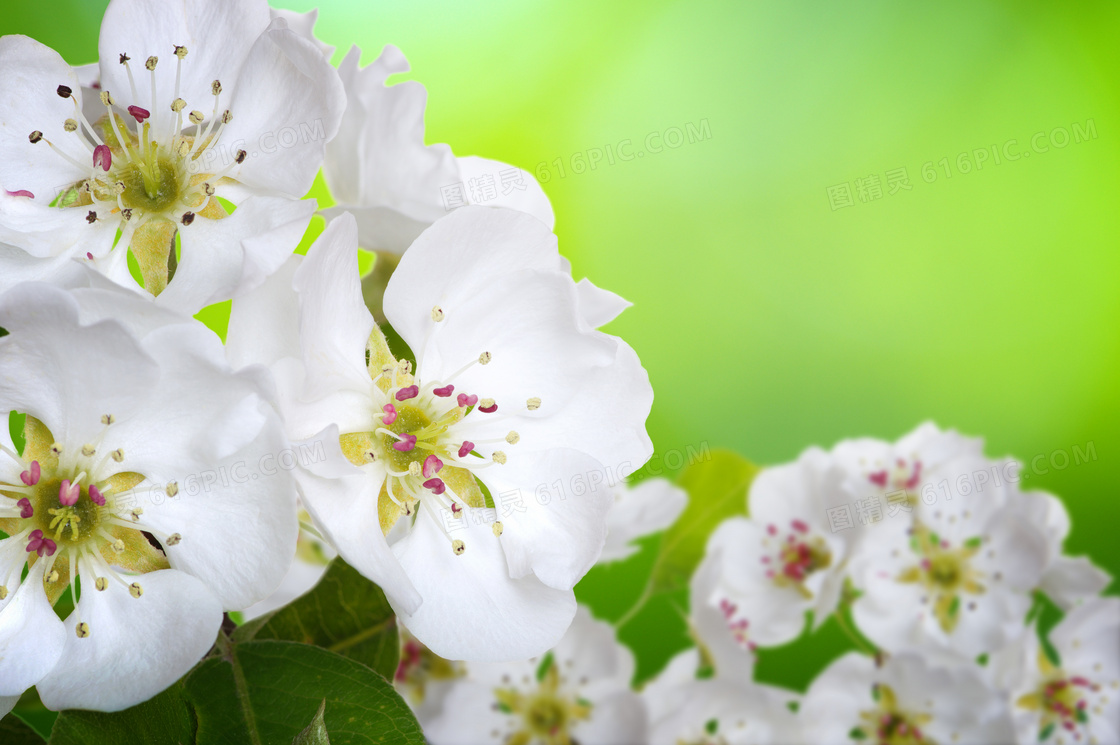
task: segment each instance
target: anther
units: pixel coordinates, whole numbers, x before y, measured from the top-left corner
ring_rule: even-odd
[[[165,488],[165,492],[166,496],[170,498],[174,498],[179,493],[179,488],[176,481],[172,481],[167,484]]]
[[[490,352],[486,351],[479,355],[479,363],[483,365],[487,364],[492,360],[492,356]]]
[[[90,628],[87,622],[79,622],[76,626],[76,634],[78,638],[85,638],[89,637],[90,633]]]
[[[52,444],[50,450],[56,457],[62,455],[62,446],[57,442]]]
[[[203,189],[204,193],[208,196],[214,196],[215,192],[215,188],[208,182],[203,184]]]
[[[96,211],[91,210],[87,214],[86,219],[87,223],[92,224],[96,223],[98,218]]]
[[[181,216],[181,221],[184,226],[188,226],[192,224],[195,218],[195,213],[188,211]]]
[[[59,581],[59,574],[57,570],[52,570],[46,577],[46,582],[53,583]],[[53,554],[53,550],[49,553]]]
[[[42,131],[34,130],[29,136],[29,141],[33,144],[35,144],[42,140],[43,136]]]
[[[70,98],[72,94],[72,89],[65,85],[59,85],[56,90],[58,95],[63,98]]]
[[[143,508],[137,507],[130,511],[130,516],[134,522],[138,522],[140,517],[143,513]]]
[[[501,521],[495,521],[492,525],[492,531],[495,537],[500,537],[504,531],[504,527]]]
[[[126,53],[121,53],[119,56],[119,64],[124,65],[131,59]]]
[[[154,71],[158,63],[158,57],[154,56],[150,56],[145,63],[145,68],[150,71]]]
[[[399,372],[403,375],[407,375],[411,373],[412,369],[412,362],[406,359],[401,359],[398,363]]]
[[[112,159],[112,154],[110,148],[103,144],[95,147],[92,156],[94,168],[101,167],[103,171],[107,172],[111,169]]]
[[[165,543],[168,546],[174,546],[179,544],[182,539],[181,534],[175,533],[170,535],[167,539]]]
[[[143,593],[143,589],[140,584],[135,582],[129,585],[129,591],[131,596],[135,598],[139,598]]]
[[[91,445],[87,444],[83,446],[81,451],[83,456],[88,457],[93,457],[96,453],[96,449]]]
[[[103,105],[108,106],[106,107],[113,105],[115,102],[111,95],[109,91],[102,91],[100,94],[100,99]]]
[[[6,586],[0,585],[0,600],[5,600],[8,594],[8,589]]]
[[[462,555],[465,551],[465,545],[463,541],[456,539],[452,543],[453,552],[457,555]]]
[[[230,110],[225,110],[221,117],[221,123],[226,124],[230,123],[232,120],[232,114]]]
[[[457,398],[458,406],[466,408],[473,406],[478,402],[478,395],[471,395],[460,393]]]
[[[177,98],[171,103],[170,107],[173,112],[178,113],[184,110],[187,104],[185,100],[181,98]]]
[[[441,470],[444,464],[436,455],[432,454],[425,458],[422,470],[423,474],[427,479],[432,477]]]
[[[464,441],[458,451],[458,456],[462,458],[469,454],[473,450],[475,446],[473,442],[468,441]]]
[[[103,577],[97,577],[95,581],[95,586],[98,591],[105,591],[108,586],[108,582],[107,578]]]
[[[122,539],[118,538],[110,544],[112,548],[115,552],[119,554],[124,552],[126,547]]]
[[[387,426],[393,424],[397,418],[397,412],[395,406],[392,404],[386,404],[382,407],[385,414],[382,418],[382,422]]]
[[[419,394],[419,388],[416,384],[399,389],[395,395],[396,400],[403,401],[414,398]]]
[[[541,404],[541,399],[538,397],[533,397],[528,399],[527,403],[527,407],[529,411],[534,411],[540,408]]]
[[[400,452],[405,452],[410,451],[414,448],[418,438],[415,435],[407,434],[400,435],[403,439],[393,443],[392,448]]]
[[[518,433],[515,431],[510,431],[507,435],[505,439],[509,444],[513,445],[518,443],[520,438]]]
[[[222,86],[219,80],[214,80],[212,83],[212,95],[218,96],[222,91]]]
[[[131,105],[127,108],[129,113],[138,123],[142,123],[149,118],[151,115],[150,111],[141,107],[135,105]]]
[[[28,486],[34,486],[39,482],[41,475],[41,468],[38,461],[33,461],[30,465],[28,470],[21,473],[21,481]]]
[[[112,424],[115,422],[115,418],[112,414],[107,414],[102,416],[100,420],[102,424],[107,426]]]
[[[116,462],[122,462],[124,458],[124,450],[119,448],[111,453],[112,459]],[[125,210],[129,212],[129,216],[131,216],[131,210]]]
[[[480,401],[479,410],[484,413],[492,413],[496,411],[498,407],[495,401],[489,398],[485,398]]]
[[[434,306],[431,311],[431,317],[434,322],[439,322],[444,320],[445,316],[444,311],[438,306]]]
[[[107,503],[105,497],[96,485],[90,485],[88,490],[89,498],[98,506],[103,506]]]
[[[24,497],[17,501],[17,506],[21,508],[20,517],[24,519],[31,518],[34,514],[34,509],[28,498]]]
[[[244,150],[239,150],[236,155],[235,160],[236,164],[242,164],[245,160],[247,156],[247,152]]]
[[[174,45],[174,53],[180,60],[186,57],[188,53],[187,47],[180,45]]]
[[[76,120],[72,119],[67,119],[64,123],[64,130],[67,132],[75,132],[78,127]]]
[[[423,486],[433,492],[434,494],[439,495],[443,494],[446,490],[446,486],[442,480],[438,478],[432,478],[423,482]]]
[[[77,503],[80,496],[80,484],[74,483],[73,485],[69,479],[63,479],[60,485],[59,494],[59,500],[61,505],[66,506],[72,506]]]
[[[507,458],[506,454],[502,451],[495,451],[492,455],[492,460],[497,463],[503,465],[507,462]]]
[[[412,476],[418,476],[422,475],[422,468],[419,462],[414,461],[409,464],[408,473]]]
[[[433,389],[433,395],[440,397],[450,397],[454,390],[454,386],[449,384],[449,385],[439,388]]]
[[[191,123],[197,125],[201,124],[204,119],[204,114],[201,112],[196,110],[192,110],[189,115],[188,118]]]

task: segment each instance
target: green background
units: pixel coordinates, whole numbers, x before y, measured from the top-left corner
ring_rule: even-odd
[[[990,455],[1044,456],[1028,484],[1062,495],[1075,520],[1068,546],[1120,575],[1118,490],[1114,476],[1120,463],[1118,166],[1120,162],[1120,6],[1113,2],[845,2],[593,2],[589,0],[375,3],[364,0],[280,1],[298,11],[320,7],[319,36],[337,47],[336,64],[352,43],[362,46],[367,64],[387,42],[401,47],[429,92],[427,140],[552,175],[544,187],[557,211],[557,235],[575,270],[636,303],[609,328],[639,351],[658,394],[648,426],[659,452],[727,446],[762,464],[790,460],[806,447],[862,434],[895,439],[926,419],[987,438]],[[103,1],[57,0],[48,6],[4,0],[0,33],[26,33],[57,49],[72,63],[93,62]],[[623,629],[647,676],[685,642],[677,598],[654,605]],[[632,562],[594,571],[578,589],[599,615],[615,619],[634,601],[651,560],[649,551]],[[763,657],[760,676],[799,686],[846,642],[828,625],[818,636]],[[641,157],[576,173],[572,155],[627,140]],[[711,137],[646,153],[647,135],[706,122]],[[1062,456],[1091,445],[1097,459],[1058,471]],[[886,171],[905,167],[912,188],[888,194]],[[827,189],[848,183],[854,204],[834,209]],[[856,181],[874,175],[883,183],[882,197],[858,193]],[[1061,127],[1073,137],[1075,124],[1091,136],[1059,149]],[[977,170],[975,149],[990,156]]]

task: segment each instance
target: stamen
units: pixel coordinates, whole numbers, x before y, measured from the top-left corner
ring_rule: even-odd
[[[460,393],[457,398],[457,402],[459,407],[467,408],[475,405],[478,401],[478,395],[471,395]]]
[[[520,438],[518,433],[515,431],[510,431],[507,435],[505,439],[509,444],[513,445],[518,443]]]
[[[64,123],[64,130],[67,132],[74,132],[78,129],[78,124],[76,120],[72,119],[66,119]]]
[[[415,446],[418,438],[414,435],[408,434],[403,434],[398,436],[402,438],[402,439],[392,445],[392,448],[400,452],[404,452],[411,451]]]
[[[494,413],[498,408],[496,403],[493,399],[487,398],[481,400],[478,410],[484,413]]]
[[[56,91],[59,96],[65,99],[71,97],[72,93],[72,89],[65,85],[59,85]]]
[[[108,581],[106,577],[97,577],[95,581],[95,586],[96,590],[101,591],[105,591],[108,585]]]
[[[461,458],[465,457],[474,450],[475,444],[469,441],[464,441],[462,445],[458,451],[458,456]]]
[[[134,582],[129,585],[129,589],[130,595],[134,598],[140,598],[143,593],[143,589],[139,583]]]
[[[439,459],[436,455],[433,454],[426,457],[423,463],[422,472],[425,478],[431,478],[443,468],[443,461]]]
[[[383,405],[383,410],[387,413],[382,417],[382,421],[386,426],[391,425],[396,421],[398,415],[395,407],[392,403]]]
[[[419,394],[419,387],[415,384],[410,386],[399,389],[395,395],[396,400],[403,401],[414,398]]]
[[[540,408],[541,404],[541,399],[538,397],[533,397],[528,399],[527,403],[527,407],[529,411],[534,411]]]
[[[437,388],[433,389],[432,393],[436,396],[441,397],[450,397],[454,390],[454,385],[447,385],[441,388]]]
[[[462,555],[465,551],[465,545],[462,540],[456,539],[452,543],[453,552],[457,555]]]
[[[492,359],[491,353],[485,350],[479,357],[479,363],[483,365],[487,365]]]
[[[89,497],[97,506],[103,506],[106,504],[106,500],[104,496],[97,486],[93,485],[90,485],[88,491]]]
[[[188,211],[181,216],[181,221],[184,226],[188,226],[192,224],[195,218],[195,213]]]
[[[438,478],[432,478],[423,482],[423,486],[437,495],[443,494],[446,490],[446,486],[442,480]]]
[[[85,638],[89,637],[90,633],[90,628],[87,622],[79,622],[76,626],[76,634],[78,638]]]
[[[24,497],[17,501],[17,506],[21,508],[20,517],[26,519],[31,518],[34,514],[34,509],[28,498]]]
[[[41,466],[37,460],[31,463],[28,471],[21,472],[21,480],[25,485],[32,486],[37,485],[41,477]]]
[[[507,461],[507,455],[502,451],[494,451],[491,457],[494,462],[504,465]]]
[[[128,110],[129,114],[135,118],[138,124],[143,124],[145,120],[151,117],[150,111],[135,105],[129,105]]]
[[[500,537],[504,531],[504,527],[502,521],[495,521],[492,525],[492,531],[495,537]]]
[[[80,484],[76,483],[72,484],[68,478],[61,481],[59,496],[60,504],[64,506],[72,506],[77,503],[80,496]]]
[[[445,317],[444,311],[438,306],[432,307],[431,317],[434,322],[441,322]]]

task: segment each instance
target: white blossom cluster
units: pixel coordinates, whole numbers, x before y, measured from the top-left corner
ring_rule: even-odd
[[[447,663],[414,639],[406,638],[396,683],[435,743],[745,743],[877,743],[882,745],[1042,743],[1117,743],[1120,739],[1120,598],[1099,596],[1112,579],[1086,559],[1062,554],[1070,523],[1062,503],[1050,494],[1020,491],[1016,461],[986,459],[981,441],[925,424],[896,443],[866,439],[843,441],[829,452],[813,447],[792,463],[764,469],[752,482],[745,516],[724,520],[715,530],[691,582],[689,625],[696,646],[678,655],[637,693],[632,689],[633,659],[607,626],[582,610],[563,641],[544,657],[506,665]],[[802,693],[756,682],[754,672],[758,649],[788,644],[831,618],[851,635],[857,649],[833,660]],[[1030,610],[1042,592],[1066,612],[1043,643]],[[924,487],[958,482],[964,475],[983,485],[922,500]],[[838,520],[845,505],[861,505],[863,517],[852,525]]]
[[[651,529],[639,495],[608,538],[608,518],[619,491],[601,480],[544,506],[530,498],[540,487],[648,460],[653,448],[644,427],[654,394],[636,354],[624,341],[596,330],[628,307],[624,299],[573,277],[557,246],[550,203],[531,178],[504,179],[503,195],[448,212],[440,188],[480,169],[511,167],[424,144],[425,89],[417,83],[385,84],[408,64],[394,46],[362,69],[356,47],[337,70],[312,32],[316,16],[270,10],[265,0],[111,0],[101,23],[98,64],[74,68],[51,49],[23,35],[0,37],[0,329],[0,630],[0,715],[31,685],[49,709],[121,710],[148,699],[183,677],[215,643],[224,614],[280,606],[315,580],[316,568],[294,560],[299,545],[316,540],[378,584],[416,637],[443,656],[476,662],[528,658],[557,644],[577,614],[573,587],[605,550],[624,556],[629,541],[676,518],[684,498],[671,486]],[[396,265],[379,308],[408,349],[394,354],[363,297],[358,246]],[[340,205],[324,213],[329,226],[304,254],[296,253],[318,204],[305,196],[320,171]],[[232,299],[226,343],[194,317],[201,308]]]

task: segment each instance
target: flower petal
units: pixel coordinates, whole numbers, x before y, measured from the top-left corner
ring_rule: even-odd
[[[541,654],[556,643],[568,627],[575,613],[576,604],[573,592],[549,588],[534,577],[511,578],[503,551],[488,525],[472,525],[470,519],[453,535],[464,542],[465,549],[461,555],[454,554],[450,541],[436,522],[441,519],[422,503],[412,532],[393,546],[394,552],[424,600],[419,609],[410,615],[390,599],[402,622],[422,642],[438,655],[447,659],[500,661],[524,659]]]
[[[555,217],[551,204],[537,180],[527,171],[499,161],[473,156],[463,156],[455,159],[461,174],[461,180],[469,187],[474,180],[488,177],[493,180],[494,196],[489,199],[477,199],[476,196],[485,197],[489,194],[476,195],[467,192],[471,202],[482,206],[512,209],[531,215],[540,221],[551,231],[555,226]]]
[[[55,667],[63,652],[66,633],[62,622],[54,612],[43,588],[43,580],[46,562],[39,561],[30,571],[26,579],[20,583],[18,574],[12,579],[0,578],[0,583],[8,583],[9,595],[5,601],[0,601],[0,697],[19,696],[24,690],[37,683]],[[9,538],[0,543],[0,547],[7,548],[4,544],[17,539]]]
[[[637,551],[637,547],[631,543],[638,538],[666,529],[678,518],[686,506],[688,498],[685,491],[665,478],[650,478],[632,487],[621,485],[614,488],[615,500],[607,515],[608,536],[599,563],[623,559]]]
[[[193,667],[212,646],[222,621],[222,605],[200,580],[185,573],[173,569],[157,571],[135,578],[144,591],[138,599],[116,581],[110,581],[105,592],[87,591],[82,593],[78,610],[67,619],[65,661],[37,685],[44,705],[53,710],[76,708],[104,711],[118,711],[147,700],[172,684]],[[81,621],[88,624],[90,634],[79,639],[73,630],[78,622],[80,612]]]
[[[295,273],[303,260],[302,256],[292,254],[281,267],[258,287],[248,291],[233,299],[226,339],[227,355],[235,369],[252,364],[270,365],[285,357],[299,358],[301,354],[299,334],[299,301],[292,284]]]

